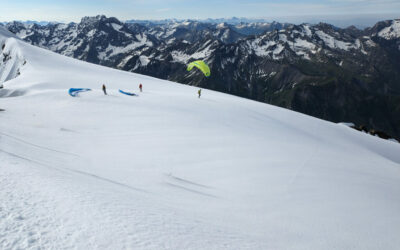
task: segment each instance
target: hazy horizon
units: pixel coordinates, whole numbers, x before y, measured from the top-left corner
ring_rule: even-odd
[[[400,18],[400,1],[396,0],[306,0],[301,2],[294,0],[283,0],[278,2],[270,0],[252,0],[248,1],[240,0],[203,0],[199,2],[190,0],[186,1],[178,0],[103,0],[60,0],[56,1],[50,0],[13,0],[2,4],[2,14],[0,18],[0,22],[5,22],[17,20],[29,20],[63,22],[79,22],[83,16],[95,16],[100,13],[110,17],[115,17],[121,20],[128,20],[132,19],[143,20],[186,19],[195,19],[200,20],[210,18],[246,17],[251,19],[260,18],[272,21],[298,23],[307,22],[329,22],[335,25],[342,26],[354,25],[361,26],[368,26],[380,20]]]
[[[292,16],[270,17],[252,17],[238,16],[220,17],[214,18],[210,17],[206,18],[162,18],[158,19],[154,18],[136,18],[134,17],[125,19],[115,16],[105,15],[108,17],[114,17],[118,19],[123,22],[132,20],[141,21],[159,21],[171,19],[182,20],[192,20],[205,21],[208,19],[218,20],[219,19],[231,19],[236,18],[240,19],[257,20],[262,20],[266,22],[283,22],[296,24],[305,23],[310,23],[312,24],[322,22],[331,24],[342,28],[354,25],[359,28],[364,28],[372,26],[376,23],[380,21],[395,19],[400,18],[400,14],[390,13],[386,14],[374,14],[352,15],[333,15],[317,16],[319,15],[311,16]],[[106,14],[98,14],[94,15],[85,15],[81,17],[76,20],[63,20],[65,21],[55,20],[36,19],[4,20],[0,19],[0,22],[13,22],[11,21],[27,22],[44,23],[42,24],[53,22],[61,23],[80,22],[81,19],[86,16],[91,16],[104,15]]]

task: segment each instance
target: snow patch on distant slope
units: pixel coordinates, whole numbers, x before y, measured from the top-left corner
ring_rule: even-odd
[[[117,31],[119,31],[122,27],[122,25],[114,23],[111,23],[112,28]]]
[[[122,63],[118,64],[117,68],[123,68],[125,66],[128,61],[134,57],[133,55],[130,55],[126,57],[122,60],[121,61],[121,62]]]
[[[34,34],[31,30],[24,30],[26,29],[22,30],[17,33],[18,37],[23,38],[21,39],[25,39],[30,36]]]
[[[347,51],[351,49],[357,48],[357,45],[349,42],[346,42],[339,40],[336,39],[330,35],[320,30],[318,30],[314,33],[325,43],[325,45],[333,49],[339,49]]]
[[[94,29],[90,30],[87,34],[88,37],[93,37],[96,32],[96,31],[97,30]]]
[[[128,45],[119,47],[118,46],[114,46],[110,44],[108,46],[105,50],[104,52],[100,52],[97,57],[101,60],[104,60],[105,58],[120,54],[129,52],[130,51],[143,46],[147,46],[148,47],[153,45],[151,41],[147,40],[147,36],[141,36],[137,35],[136,37],[139,41],[138,42],[134,42]]]
[[[310,53],[315,54],[316,52],[316,46],[312,43],[302,39],[296,38],[292,48],[294,52],[298,55],[303,57],[306,59],[310,59],[309,54]]]
[[[375,42],[373,42],[369,36],[364,36],[363,39],[366,39],[364,40],[364,44],[365,44],[370,47],[375,47],[377,46]]]
[[[400,38],[400,20],[393,20],[391,25],[381,30],[378,34],[378,36],[383,38],[387,40],[391,40],[393,39]]]
[[[280,56],[280,53],[284,50],[284,46],[282,44],[278,44],[274,50],[273,53],[273,59],[278,60],[283,58],[283,56]]]
[[[218,29],[222,29],[227,27],[225,23],[220,23],[216,26],[217,28]]]
[[[302,25],[303,31],[306,36],[311,37],[312,37],[312,32],[309,26],[307,25]]]
[[[279,34],[279,40],[282,41],[286,43],[288,40],[286,35],[284,34]]]
[[[49,43],[50,47],[49,45],[50,50],[55,51],[62,51],[61,55],[62,54],[68,56],[73,57],[75,51],[82,46],[84,41],[82,39],[65,41],[66,40],[57,41],[58,38],[56,38],[56,39],[53,43],[52,41]],[[85,51],[89,49],[88,45],[87,47],[85,50]]]
[[[62,24],[57,24],[56,28],[54,29],[58,31],[67,29],[68,27],[68,25],[66,24],[64,24],[60,23]]]
[[[268,49],[276,45],[276,42],[274,41],[268,41],[265,43],[263,42],[261,38],[257,38],[250,42],[249,40],[247,43],[248,47],[253,50],[256,55],[261,57],[263,56],[267,56],[272,52]]]
[[[172,58],[173,56],[173,61],[176,62],[187,63],[191,58],[196,59],[204,59],[208,57],[212,54],[214,50],[211,49],[211,45],[213,44],[209,44],[207,47],[204,47],[198,51],[192,54],[187,54],[183,52],[179,51],[172,51],[171,54]]]
[[[145,66],[149,64],[148,63],[150,62],[150,59],[148,57],[141,55],[139,58],[141,65],[141,66]]]
[[[173,62],[180,62],[186,64],[190,58],[191,56],[184,53],[180,51],[173,51],[172,50],[171,55],[173,59]]]
[[[211,47],[211,43],[210,45],[195,53],[191,55],[192,58],[199,59],[203,59],[211,55],[213,51],[210,47]]]

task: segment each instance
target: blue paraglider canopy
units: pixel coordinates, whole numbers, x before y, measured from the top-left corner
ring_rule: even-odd
[[[127,92],[122,90],[119,90],[120,93],[131,96],[139,96],[136,94],[131,92]]]
[[[70,88],[69,91],[69,95],[71,95],[73,97],[77,97],[80,92],[92,91],[90,90],[92,89],[86,88]]]

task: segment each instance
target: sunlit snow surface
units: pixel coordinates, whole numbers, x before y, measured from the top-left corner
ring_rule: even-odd
[[[381,30],[378,34],[378,36],[385,38],[386,40],[390,40],[395,39],[400,37],[400,20],[393,20],[391,25]]]
[[[398,249],[400,242],[400,144],[384,140],[358,132],[344,125],[334,124],[280,108],[204,89],[201,98],[197,98],[197,88],[85,63],[33,47],[13,38],[6,40],[2,31],[0,42],[13,43],[27,63],[21,67],[21,75],[15,79],[5,82],[0,107],[7,110],[0,114],[0,248],[87,249]],[[93,88],[91,92],[81,93],[77,99],[67,95],[70,87]],[[118,89],[139,93],[139,98],[119,94]],[[103,96],[101,84],[106,84],[109,95]],[[139,83],[143,84],[143,93],[138,92]]]

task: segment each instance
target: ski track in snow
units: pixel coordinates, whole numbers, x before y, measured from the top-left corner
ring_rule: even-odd
[[[2,162],[9,160],[13,168],[1,172],[0,179],[3,189],[7,192],[1,192],[1,201],[8,201],[0,207],[0,217],[2,222],[0,226],[0,241],[2,248],[60,248],[77,248],[81,249],[94,248],[111,248],[170,249],[184,249],[201,248],[201,241],[205,243],[204,248],[215,249],[238,247],[252,249],[261,247],[241,237],[227,232],[222,239],[201,224],[201,220],[192,218],[185,218],[195,222],[188,224],[177,216],[180,210],[164,209],[160,210],[155,203],[148,204],[148,196],[141,197],[135,196],[135,200],[129,198],[133,195],[124,188],[106,185],[102,181],[88,180],[84,177],[78,177],[72,174],[66,175],[51,170],[44,172],[23,163],[1,156]],[[99,203],[99,196],[111,198],[112,204]],[[107,226],[118,225],[121,231],[109,231]],[[181,240],[174,235],[173,241],[169,233],[179,231]],[[125,214],[115,214],[125,210]],[[85,182],[81,182],[80,178],[85,178]],[[196,247],[190,246],[196,241]],[[63,220],[58,219],[63,216]]]
[[[174,176],[170,173],[171,174],[166,174],[166,176],[167,176],[173,180],[184,183],[185,184],[193,185],[198,187],[205,188],[211,188],[211,187],[201,184],[193,182],[193,181],[188,180]]]
[[[19,138],[0,132],[0,136],[5,136],[13,139],[17,141],[21,142],[25,144],[31,145],[31,146],[47,150],[58,153],[60,153],[74,156],[78,156],[78,155],[71,153],[61,151],[56,149],[50,148],[43,146],[35,144]]]
[[[218,198],[218,197],[211,194],[207,194],[207,193],[196,190],[192,188],[187,187],[180,185],[167,182],[166,181],[166,185],[168,185],[175,188],[183,190],[189,192],[205,196],[209,197]]]

